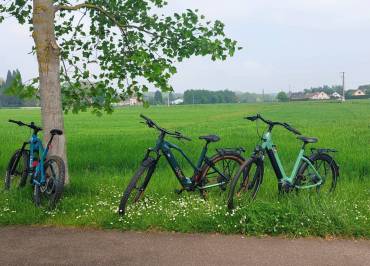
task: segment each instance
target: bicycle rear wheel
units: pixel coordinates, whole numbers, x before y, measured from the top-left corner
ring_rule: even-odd
[[[150,157],[143,161],[140,167],[134,175],[131,180],[129,184],[124,192],[120,202],[119,209],[119,215],[124,216],[127,208],[129,204],[133,204],[138,202],[143,196],[145,190],[154,172],[156,166],[157,160]]]
[[[324,153],[316,153],[309,159],[312,163],[316,170],[323,180],[322,184],[316,187],[315,188],[317,192],[324,193],[329,193],[334,192],[337,184],[337,180],[339,176],[339,169],[336,163],[333,158],[329,155]],[[308,163],[304,162],[301,166],[298,172],[297,176],[297,180],[296,184],[299,186],[309,185],[313,185],[320,181],[320,179],[317,175],[312,167]]]
[[[245,160],[238,152],[233,153],[231,152],[226,154],[217,154],[210,159],[209,163],[205,164],[202,171],[202,176],[200,180],[200,187],[206,187],[223,183],[217,187],[220,189],[214,188],[214,191],[218,194],[227,190],[227,187],[231,180]],[[201,195],[205,198],[210,193],[211,189],[201,189],[200,190]]]
[[[40,186],[35,184],[34,189],[33,197],[35,205],[39,207],[43,204],[47,204],[50,209],[55,208],[57,203],[61,198],[64,190],[65,176],[65,166],[64,162],[60,157],[56,156],[49,156],[44,164],[44,170],[46,182],[44,185]]]
[[[234,177],[230,185],[230,189],[228,194],[227,205],[229,209],[233,209],[234,207],[239,205],[243,202],[249,202],[255,199],[256,195],[259,190],[262,181],[264,170],[263,161],[259,159],[255,158],[249,158],[240,168]]]

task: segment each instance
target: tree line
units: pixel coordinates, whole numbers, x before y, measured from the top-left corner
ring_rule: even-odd
[[[21,97],[13,95],[14,85],[16,83],[22,83],[21,75],[18,69],[13,71],[8,70],[7,75],[5,81],[4,80],[0,78],[0,107],[12,107],[33,106],[37,106],[37,102],[35,98],[34,99],[26,100],[21,98]]]
[[[313,87],[304,90],[304,93],[311,93],[324,92],[329,95],[331,95],[336,92],[342,95],[343,87],[339,85],[327,86],[329,85],[324,85],[322,86],[317,87]]]
[[[276,94],[263,94],[244,92],[236,92],[228,90],[211,91],[209,90],[186,90],[183,94],[179,93],[167,93],[163,94],[159,91],[153,92],[149,92],[144,94],[144,100],[151,105],[156,105],[167,104],[169,99],[170,104],[177,99],[183,99],[183,104],[206,104],[229,103],[244,103],[267,102],[272,102],[276,101]]]
[[[234,103],[238,102],[238,99],[235,93],[235,92],[227,90],[214,91],[202,90],[186,90],[183,97],[184,103],[185,104],[205,104],[226,103]]]

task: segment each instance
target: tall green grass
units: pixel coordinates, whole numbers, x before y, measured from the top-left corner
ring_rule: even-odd
[[[139,108],[128,108],[116,110],[113,114],[97,117],[89,113],[65,116],[66,133],[68,140],[68,153],[71,183],[66,189],[63,200],[55,211],[35,208],[32,204],[30,187],[20,191],[0,192],[0,224],[30,224],[119,228],[125,230],[166,230],[186,232],[210,232],[278,235],[305,236],[311,235],[320,236],[332,235],[341,236],[370,237],[370,101],[357,101],[344,103],[319,103],[313,102],[278,104],[255,104],[209,105]],[[222,141],[212,144],[210,154],[218,147],[245,147],[247,151],[245,156],[249,156],[258,140],[255,124],[242,119],[243,116],[259,112],[271,120],[288,122],[307,136],[319,137],[319,143],[312,147],[337,148],[336,159],[340,166],[340,178],[336,193],[330,197],[307,193],[294,194],[278,197],[276,179],[268,162],[263,184],[255,202],[241,206],[231,213],[226,210],[224,195],[213,197],[207,201],[200,200],[198,193],[177,195],[172,191],[179,186],[168,165],[162,160],[157,171],[150,184],[143,202],[131,208],[126,218],[120,219],[116,213],[121,194],[143,157],[146,148],[153,146],[158,133],[140,123],[139,113],[144,113],[164,127],[179,131],[192,138],[192,142],[174,141],[196,160],[200,153],[203,143],[197,136],[211,133],[220,135]],[[26,121],[40,121],[40,110],[14,110],[0,110],[0,173],[5,173],[5,168],[11,154],[29,135],[31,131],[6,122],[9,118]],[[292,134],[281,128],[275,128],[273,137],[287,172],[291,170],[301,144]],[[184,163],[185,172],[190,175],[190,169]],[[260,123],[260,134],[264,127]]]

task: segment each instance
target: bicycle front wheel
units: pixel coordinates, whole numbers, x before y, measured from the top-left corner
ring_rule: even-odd
[[[119,209],[119,215],[124,216],[128,205],[136,203],[142,198],[145,190],[155,169],[157,161],[153,158],[148,158],[143,161],[140,167],[134,175],[131,180],[129,184],[124,192],[120,202]]]
[[[262,181],[264,170],[263,161],[259,159],[255,158],[249,158],[240,168],[234,177],[231,183],[227,201],[227,205],[229,209],[233,209],[236,206],[242,204],[242,202],[250,202],[255,199],[256,195],[259,190]]]
[[[28,171],[28,166],[29,156],[27,151],[17,150],[13,155],[10,160],[6,171],[5,180],[5,189],[8,190],[12,188],[19,188],[24,187],[27,181]]]

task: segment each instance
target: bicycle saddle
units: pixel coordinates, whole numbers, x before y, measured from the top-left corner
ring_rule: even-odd
[[[318,139],[313,137],[298,136],[297,139],[298,139],[304,142],[305,143],[317,143],[318,141]]]
[[[220,139],[221,138],[216,135],[209,135],[207,136],[200,136],[199,139],[204,140],[206,140],[208,142],[218,142]]]
[[[63,133],[63,131],[58,129],[52,129],[50,132],[50,134],[55,135],[62,135]]]

